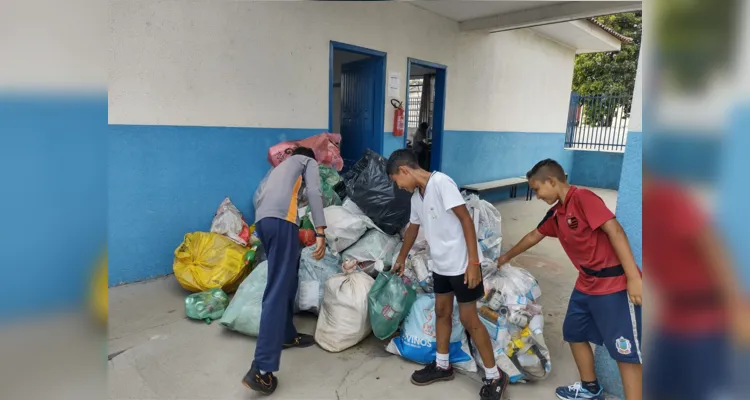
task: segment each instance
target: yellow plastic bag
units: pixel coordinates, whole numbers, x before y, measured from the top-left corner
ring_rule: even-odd
[[[247,249],[225,236],[216,233],[194,232],[185,235],[183,243],[175,251],[173,270],[176,278],[182,287],[193,292],[198,292],[216,288],[220,288],[227,293],[234,292],[247,274],[249,269],[245,265],[243,257]]]
[[[91,309],[100,322],[106,325],[108,321],[108,261],[107,254],[106,251],[96,271],[92,281],[90,302]]]

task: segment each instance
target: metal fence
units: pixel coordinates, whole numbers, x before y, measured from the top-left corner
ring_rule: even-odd
[[[575,149],[607,151],[616,151],[623,152],[626,145],[630,110],[632,96],[626,95],[611,95],[607,94],[583,96],[573,92],[571,96],[565,142],[565,148]]]

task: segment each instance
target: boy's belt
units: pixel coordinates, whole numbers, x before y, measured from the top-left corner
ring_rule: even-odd
[[[599,270],[595,270],[583,267],[581,267],[581,270],[588,275],[593,276],[599,278],[604,278],[615,277],[624,275],[624,270],[621,264],[616,266],[603,268]]]

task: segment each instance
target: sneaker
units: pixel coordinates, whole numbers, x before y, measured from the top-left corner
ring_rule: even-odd
[[[436,361],[433,361],[424,368],[416,371],[412,374],[411,381],[414,385],[423,386],[428,385],[440,381],[448,381],[454,379],[454,372],[452,366],[448,369],[442,369],[437,367]]]
[[[484,380],[484,385],[480,391],[480,400],[501,400],[506,389],[509,383],[509,379],[508,375],[504,373],[500,370],[500,378],[492,380]]]
[[[278,380],[271,371],[265,374],[261,374],[254,361],[253,360],[250,370],[247,372],[242,381],[243,385],[252,390],[268,395],[272,394],[276,389],[278,385]]]
[[[288,343],[284,343],[282,349],[295,348],[304,348],[309,347],[315,344],[315,341],[312,335],[303,334],[299,334],[292,341]]]
[[[559,399],[567,400],[570,399],[581,399],[604,400],[605,398],[601,386],[598,393],[593,393],[589,391],[582,386],[581,382],[577,382],[572,385],[559,387],[556,390],[556,394]]]

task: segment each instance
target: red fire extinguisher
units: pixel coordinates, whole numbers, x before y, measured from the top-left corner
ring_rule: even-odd
[[[402,102],[396,99],[391,99],[391,105],[395,108],[394,112],[393,133],[394,136],[402,136],[404,133],[405,122],[404,115],[404,110],[402,104]]]

